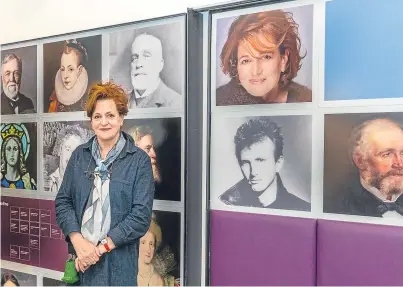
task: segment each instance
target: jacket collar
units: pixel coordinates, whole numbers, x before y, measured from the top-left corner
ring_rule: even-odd
[[[135,153],[138,149],[138,148],[135,144],[133,139],[130,135],[123,131],[121,131],[126,140],[126,143],[122,151],[119,156],[119,158],[123,158],[127,153]],[[86,149],[90,151],[92,151],[92,142],[96,137],[96,135],[92,136],[94,137],[91,137],[89,141],[88,141],[83,145],[84,149]]]

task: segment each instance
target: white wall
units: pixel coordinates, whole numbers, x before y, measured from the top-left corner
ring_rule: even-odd
[[[69,0],[65,1],[59,0],[0,0],[0,44],[4,44],[61,34],[75,32],[90,29],[165,16],[186,12],[188,8],[195,8],[224,3],[235,2],[226,0]]]

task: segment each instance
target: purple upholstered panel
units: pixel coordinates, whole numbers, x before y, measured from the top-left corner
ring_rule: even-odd
[[[211,262],[210,270],[211,286],[218,286],[230,285],[235,286],[278,286],[282,285],[293,286],[315,286],[316,258],[316,220],[278,216],[262,215],[244,213],[217,211],[211,211],[211,248],[210,252]]]
[[[318,240],[317,281],[318,285],[327,286],[403,286],[403,267],[402,263],[403,253],[403,227],[397,227],[358,223],[343,222],[326,220],[318,220]]]

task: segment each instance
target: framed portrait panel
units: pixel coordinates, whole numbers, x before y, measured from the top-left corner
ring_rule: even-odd
[[[109,78],[123,86],[128,93],[130,98],[129,103],[129,109],[140,108],[182,108],[185,96],[185,62],[186,58],[185,31],[185,25],[184,16],[177,19],[167,20],[163,23],[151,24],[129,30],[123,30],[109,34],[109,59],[110,65]]]
[[[80,111],[84,110],[87,99],[87,93],[91,84],[95,81],[100,81],[102,78],[102,39],[101,35],[97,35],[81,38],[66,39],[62,41],[47,43],[43,44],[43,73],[44,113],[65,112]]]
[[[215,209],[230,207],[253,207],[258,211],[264,208],[271,209],[306,211],[311,211],[310,199],[311,193],[311,159],[312,149],[311,145],[312,131],[311,116],[299,115],[288,116],[224,117],[212,123],[211,157],[210,161],[211,179],[211,192],[210,199],[211,207]]]
[[[1,188],[28,190],[38,190],[37,179],[37,123],[33,122],[27,122],[25,123],[3,123],[0,125],[1,137]]]
[[[324,146],[324,172],[323,195],[323,209],[325,213],[332,213],[383,218],[403,218],[403,208],[400,207],[402,203],[403,183],[403,113],[399,112],[383,113],[372,113],[329,114],[325,115]]]
[[[181,216],[180,212],[160,211],[154,210],[150,227],[146,234],[140,239],[139,256],[139,271],[138,282],[139,286],[146,286],[148,281],[150,285],[163,286],[169,286],[180,285],[181,273]],[[143,277],[147,272],[151,270],[148,274],[152,274],[151,278]]]
[[[1,86],[1,115],[33,114],[37,112],[37,46],[33,45],[31,46],[2,50],[1,53],[1,77],[2,81]]]
[[[271,9],[267,6],[260,11],[247,14],[243,10],[220,13],[213,15],[212,34],[211,76],[212,80],[212,104],[218,106],[248,105],[282,103],[289,103],[312,102],[312,94],[313,5],[305,5],[296,7],[280,9]]]
[[[159,200],[176,201],[181,201],[181,141],[181,118],[153,118],[151,119],[126,119],[124,123],[123,130],[130,134],[133,138],[137,146],[145,151],[150,156],[152,164],[155,183],[155,199]]]
[[[1,268],[1,278],[2,286],[37,286],[37,276],[17,271]]]
[[[90,127],[90,121],[84,121],[80,122],[76,121],[64,121],[62,122],[44,122],[43,131],[43,164],[44,192],[48,192],[57,193],[61,185],[66,167],[73,151],[80,145],[88,141],[94,134],[94,133]]]

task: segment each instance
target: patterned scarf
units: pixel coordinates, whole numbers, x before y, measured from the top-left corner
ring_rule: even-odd
[[[108,153],[104,161],[103,159],[102,161],[100,149],[97,139],[95,137],[92,144],[92,155],[95,161],[96,165],[94,172],[94,180],[93,187],[90,194],[83,217],[81,229],[81,232],[84,238],[96,245],[101,239],[105,238],[110,228],[111,217],[110,212],[110,207],[109,186],[110,178],[108,169],[120,153],[124,147],[126,142],[125,138],[121,133],[118,141],[112,149]]]

